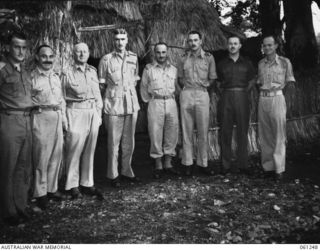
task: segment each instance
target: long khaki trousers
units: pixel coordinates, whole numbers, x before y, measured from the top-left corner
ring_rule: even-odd
[[[200,89],[189,89],[187,88],[182,91],[180,95],[181,115],[183,144],[182,164],[187,166],[193,164],[193,132],[195,128],[197,131],[197,145],[196,162],[198,166],[207,167],[208,163],[208,140],[209,118],[209,96],[207,91]]]
[[[260,97],[259,102],[258,111],[259,133],[260,142],[261,148],[261,156],[263,169],[266,171],[274,171],[277,173],[281,173],[285,171],[286,143],[286,106],[285,99],[283,95],[280,95],[272,97]]]
[[[100,118],[95,108],[89,109],[83,109],[67,108],[67,117],[69,125],[69,129],[67,133],[65,142],[66,146],[66,157],[65,162],[67,170],[66,190],[77,187],[80,185],[86,187],[90,187],[94,185],[94,179],[93,175],[94,165],[94,156],[98,135]]]
[[[178,115],[176,101],[173,99],[152,99],[148,105],[148,127],[149,135],[151,143],[150,152],[150,156],[153,158],[159,158],[165,155],[175,156],[176,152],[175,150],[178,140],[179,128]]]
[[[135,132],[137,117],[137,112],[129,115],[109,115],[105,114],[104,117],[105,124],[108,136],[108,153],[107,176],[109,179],[113,179],[117,178],[119,174],[118,169],[118,165],[119,147],[121,142],[121,148],[122,152],[121,163],[122,167],[121,170],[121,174],[128,177],[134,177],[134,173],[131,165],[135,142]]]
[[[33,159],[35,172],[34,197],[40,197],[46,195],[48,192],[53,193],[57,191],[58,187],[58,177],[63,154],[63,141],[62,118],[61,111],[43,111],[40,113],[33,113],[32,129],[33,133]]]

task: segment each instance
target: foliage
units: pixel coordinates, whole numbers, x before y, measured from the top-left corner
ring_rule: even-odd
[[[230,25],[231,25],[243,31],[251,30],[259,33],[261,29],[260,24],[258,8],[259,5],[258,0],[248,0],[242,1],[236,0],[236,4],[232,5],[225,0],[212,0],[211,3],[217,11],[222,18],[231,18]],[[223,15],[223,10],[227,8],[231,8],[229,12]]]

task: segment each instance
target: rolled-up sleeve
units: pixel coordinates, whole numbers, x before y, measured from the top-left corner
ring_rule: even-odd
[[[98,73],[99,83],[104,84],[106,83],[106,77],[108,65],[108,62],[105,57],[106,56],[102,57],[99,63],[98,69]]]
[[[140,89],[140,93],[141,97],[144,102],[149,102],[151,98],[148,92],[148,82],[149,84],[148,70],[145,68],[143,72],[142,77]]]
[[[177,65],[178,74],[178,78],[183,78],[184,76],[183,68],[184,62],[185,61],[181,58],[179,58]]]
[[[140,80],[139,71],[139,67],[138,58],[136,63],[135,78],[136,82],[135,85],[137,82],[138,81]]]
[[[209,61],[209,78],[210,80],[214,80],[217,79],[216,65],[215,60],[213,56],[210,56]]]
[[[101,115],[102,107],[103,109],[103,104],[101,94],[99,87],[99,83],[98,85],[97,82],[94,82],[93,85],[93,92],[95,99],[96,104],[96,108],[99,114]],[[98,78],[96,71],[94,74],[95,75],[94,78]]]
[[[286,59],[287,66],[285,80],[286,84],[288,82],[294,82],[296,81],[293,73],[292,65],[289,59]]]

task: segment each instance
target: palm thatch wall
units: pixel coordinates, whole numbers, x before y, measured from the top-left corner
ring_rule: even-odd
[[[159,41],[165,41],[169,46],[169,56],[174,65],[179,56],[184,53],[186,45],[186,33],[192,29],[200,30],[204,35],[204,49],[211,52],[226,49],[226,37],[231,34],[236,34],[244,38],[242,33],[234,29],[222,25],[216,11],[207,0],[114,0],[74,0],[70,1],[2,0],[0,4],[0,8],[6,8],[15,10],[18,17],[18,24],[29,36],[31,43],[31,52],[41,43],[48,43],[53,46],[58,57],[55,68],[59,71],[68,66],[72,61],[72,51],[74,43],[78,41],[85,41],[89,46],[91,54],[90,63],[96,66],[100,57],[113,50],[112,39],[112,29],[125,26],[129,34],[129,41],[128,48],[138,54],[142,72],[144,65],[152,60],[153,45]],[[287,98],[289,119],[288,128],[288,141],[294,145],[317,136],[319,132],[317,117],[311,116],[300,118],[304,115],[318,113],[320,108],[317,81],[310,79],[302,85],[307,75],[298,76],[299,81],[296,87],[296,95]],[[217,105],[219,98],[215,93],[211,93],[209,145],[209,159],[218,159],[220,155],[219,138],[219,130],[217,118]],[[253,92],[252,97],[251,126],[249,132],[249,149],[252,154],[259,151],[256,122],[257,114],[257,92]],[[142,110],[139,115],[137,132],[147,133],[147,124],[145,108],[142,103]],[[32,68],[33,60],[30,52],[28,64]],[[4,43],[0,38],[0,46]],[[0,31],[2,26],[0,21]]]

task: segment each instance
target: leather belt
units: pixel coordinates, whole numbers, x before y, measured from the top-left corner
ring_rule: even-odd
[[[198,86],[200,87],[183,87],[183,90],[197,90],[207,92],[207,88],[206,87],[202,87]]]
[[[34,110],[35,112],[39,112],[41,113],[43,111],[57,111],[61,110],[61,107],[57,106],[42,106],[44,107],[38,106],[40,107],[35,107]]]
[[[67,103],[67,107],[73,109],[92,109],[96,107],[95,101],[91,99],[92,100],[87,100],[80,102],[69,102]]]
[[[17,115],[30,116],[32,111],[32,108],[19,109],[19,108],[17,109],[0,109],[0,113],[2,113],[8,115]]]
[[[233,88],[225,88],[222,90],[227,91],[245,91],[248,89],[239,87],[235,87]]]
[[[282,90],[270,91],[261,90],[260,93],[260,97],[272,97],[276,96],[283,95],[283,94]]]
[[[174,99],[175,98],[174,95],[170,95],[164,96],[156,95],[152,97],[154,98],[152,99],[161,99],[165,100],[170,99]]]

